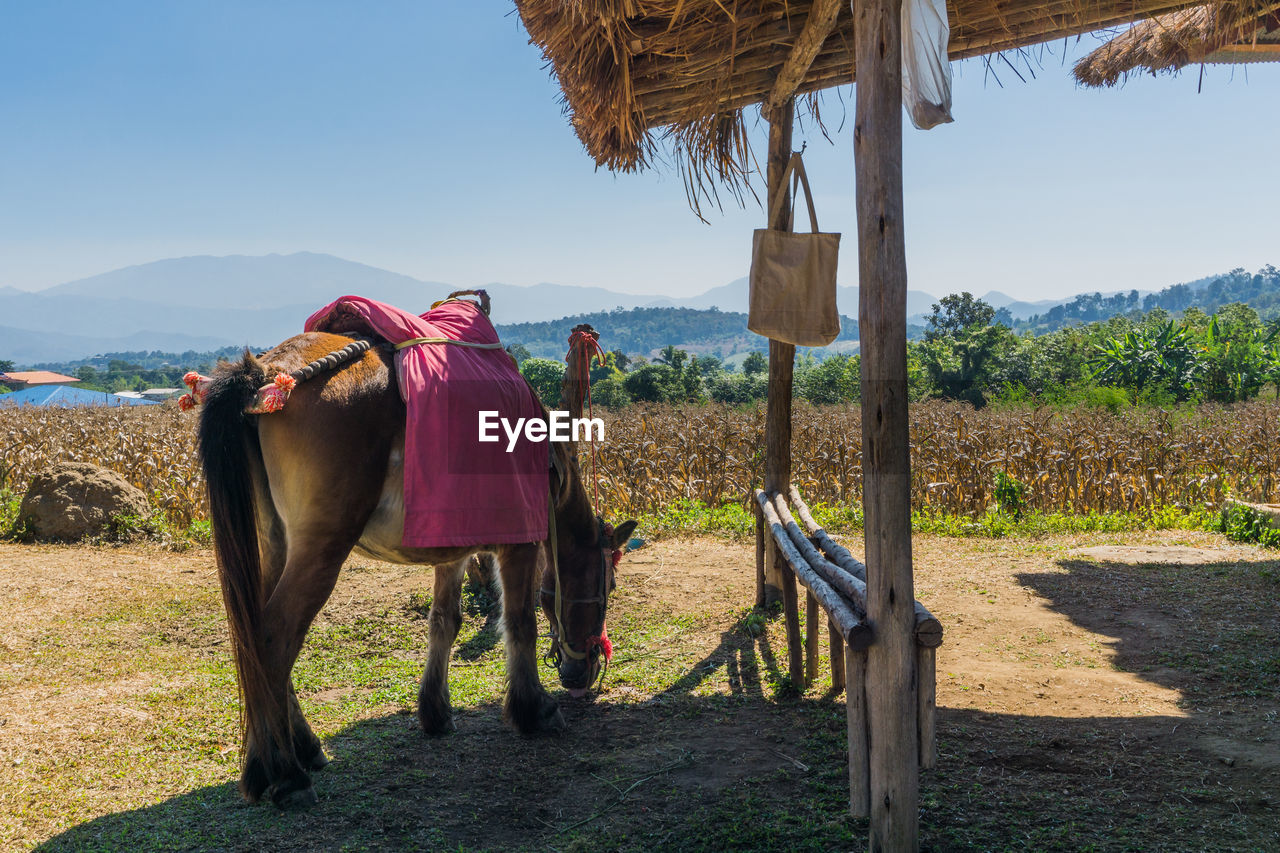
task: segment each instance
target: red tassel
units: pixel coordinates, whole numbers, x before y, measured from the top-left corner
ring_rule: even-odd
[[[613,645],[607,634],[607,627],[603,627],[601,635],[599,639],[599,643],[602,648],[604,657],[607,662],[611,661],[613,650]]]

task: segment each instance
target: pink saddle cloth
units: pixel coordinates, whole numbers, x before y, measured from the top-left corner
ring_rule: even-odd
[[[492,430],[498,441],[480,442],[479,412],[494,411],[514,425],[519,418],[543,419],[543,409],[509,355],[501,347],[480,348],[451,343],[419,343],[398,350],[395,357],[399,389],[407,409],[404,469],[405,524],[402,545],[420,548],[489,545],[541,541],[548,536],[549,445],[520,438],[509,453],[507,433],[499,425]],[[362,297],[345,296],[313,314],[305,323],[305,330],[353,334],[375,334],[396,345],[420,337],[492,346],[500,344],[496,329],[475,303],[463,300],[448,301],[420,316]]]

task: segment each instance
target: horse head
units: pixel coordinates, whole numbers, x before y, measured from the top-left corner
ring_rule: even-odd
[[[552,556],[546,561],[541,588],[541,605],[551,626],[552,645],[546,659],[557,668],[561,684],[575,697],[581,697],[600,675],[612,652],[606,624],[608,598],[616,584],[615,572],[624,547],[636,526],[636,521],[627,521],[615,528],[593,514],[592,525],[580,524],[553,537],[548,546]]]

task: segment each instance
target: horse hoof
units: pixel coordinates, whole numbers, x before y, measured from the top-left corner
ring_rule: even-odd
[[[330,761],[322,750],[315,753],[307,764],[307,769],[314,772],[322,770],[330,764]]]
[[[424,719],[420,720],[420,724],[423,731],[427,736],[434,737],[442,737],[456,732],[457,728],[454,718],[450,715],[440,720],[430,720]]]
[[[269,787],[270,783],[264,767],[260,760],[254,758],[246,761],[239,784],[239,789],[242,795],[249,803],[258,803]]]
[[[557,704],[550,702],[542,708],[539,723],[539,730],[545,733],[559,733],[567,730],[567,724]]]
[[[313,787],[309,787],[296,789],[282,794],[278,794],[273,797],[274,804],[282,811],[306,811],[319,802]]]

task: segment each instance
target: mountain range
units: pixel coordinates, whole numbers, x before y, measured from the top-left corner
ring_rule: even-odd
[[[301,330],[304,320],[318,308],[344,294],[358,294],[420,313],[456,288],[449,284],[422,280],[326,254],[302,252],[259,256],[199,256],[167,259],[120,269],[33,292],[0,287],[0,358],[22,364],[73,360],[104,352],[209,350],[230,345],[269,346]],[[741,278],[693,296],[681,298],[615,292],[604,288],[543,283],[531,286],[488,284],[495,324],[534,323],[617,308],[680,307],[747,313],[748,281]],[[994,291],[982,297],[996,307],[1008,307],[1016,320],[1068,301],[1021,302]],[[857,317],[858,287],[840,287],[836,296],[840,314]],[[938,297],[915,290],[908,292],[908,315],[924,315]]]

